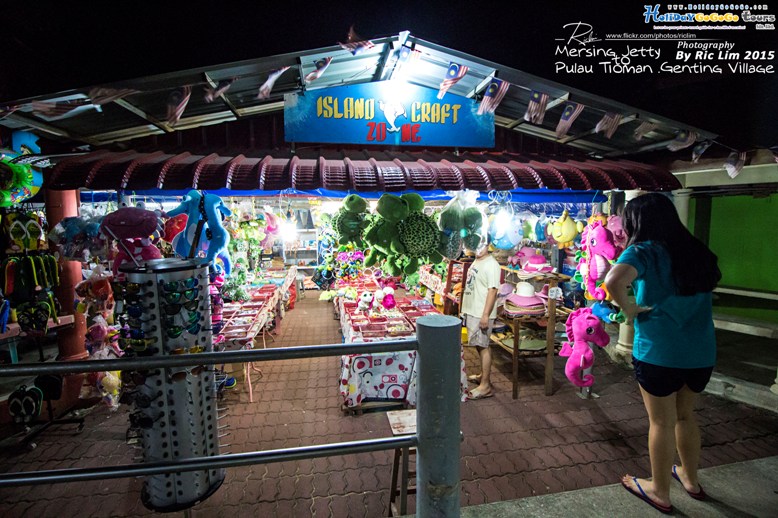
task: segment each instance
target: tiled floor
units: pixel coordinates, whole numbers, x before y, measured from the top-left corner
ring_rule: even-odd
[[[594,370],[598,400],[580,400],[563,375],[564,359],[556,358],[554,395],[544,396],[542,359],[531,359],[520,365],[520,399],[510,399],[509,358],[496,351],[495,379],[498,392],[494,398],[462,404],[461,502],[464,506],[615,483],[623,472],[645,475],[648,471],[646,416],[632,373],[614,365],[599,350]],[[193,516],[374,517],[387,514],[391,452],[381,452],[229,469],[225,483],[212,497],[193,508]],[[230,453],[390,436],[390,429],[384,412],[373,412],[354,417],[343,415],[337,390],[339,358],[271,362],[262,366],[264,377],[255,382],[255,403],[250,404],[243,386],[228,394],[222,405],[229,408]],[[31,452],[8,449],[0,451],[0,472],[130,464],[138,452],[124,442],[128,407],[111,414],[101,405],[87,416],[87,429],[79,435],[68,434],[65,428],[49,431],[39,438],[39,447]],[[119,479],[110,481],[19,487],[0,491],[0,517],[145,516],[152,514],[139,501],[142,479]],[[698,411],[704,446],[701,463],[705,467],[778,454],[778,415],[710,396],[702,396]],[[330,304],[318,301],[315,292],[309,292],[286,317],[273,347],[341,342]],[[476,356],[467,350],[468,371],[476,372]]]

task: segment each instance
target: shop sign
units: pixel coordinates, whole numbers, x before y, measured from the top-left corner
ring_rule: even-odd
[[[425,88],[400,81],[377,82],[319,89],[285,95],[284,122],[286,142],[319,142],[323,143],[490,148],[494,146],[494,114],[478,114],[478,104],[475,100],[447,93],[441,100],[437,98],[438,90]]]

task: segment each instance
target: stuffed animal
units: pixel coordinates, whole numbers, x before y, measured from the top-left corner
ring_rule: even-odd
[[[556,242],[559,249],[562,249],[573,245],[575,238],[583,229],[583,224],[580,222],[576,222],[569,214],[565,209],[561,217],[554,222],[548,225],[551,235]]]
[[[601,284],[611,267],[610,261],[615,260],[621,252],[620,248],[615,245],[613,235],[603,224],[601,220],[596,220],[584,229],[582,236],[582,248],[585,253],[578,264],[587,293],[596,300],[604,300],[608,298],[608,294]]]
[[[373,294],[369,291],[364,291],[359,298],[359,302],[357,306],[357,311],[367,312],[371,309],[373,301]]]
[[[168,218],[164,225],[164,233],[163,237],[165,241],[172,243],[173,239],[185,229],[188,217],[186,214],[178,214],[178,215]]]
[[[121,241],[118,251],[114,258],[112,270],[115,279],[123,281],[123,274],[120,274],[119,269],[124,264],[137,262],[142,264],[149,260],[162,258],[162,254],[152,241],[159,238],[164,230],[163,226],[155,212],[136,207],[122,207],[104,217],[100,225],[101,233],[111,239],[116,239]]]
[[[350,194],[344,200],[342,206],[332,219],[332,225],[337,234],[338,243],[342,245],[353,243],[358,247],[362,247],[364,243],[362,234],[368,223],[366,216],[368,204],[366,200],[357,194]]]
[[[201,220],[205,222],[200,227],[200,234],[197,238],[197,248],[193,256],[198,257],[202,251],[205,262],[215,262],[217,258],[221,260],[225,274],[229,275],[232,269],[232,264],[227,248],[229,241],[229,234],[222,224],[222,217],[229,217],[232,213],[219,196],[192,189],[184,198],[179,206],[168,212],[167,216],[174,216],[181,214],[187,214],[187,224],[185,230],[176,236],[173,241],[173,248],[180,257],[189,257],[197,232],[198,224]]]
[[[384,306],[382,305],[385,295],[385,293],[383,289],[377,289],[374,293],[374,297],[375,305],[373,305],[377,308],[381,308]]]
[[[26,164],[14,163],[4,155],[0,159],[0,207],[10,207],[32,197],[39,192],[43,182],[43,178],[41,173],[32,169],[30,165]]]
[[[388,310],[392,309],[396,307],[396,301],[394,297],[394,289],[388,285],[387,287],[383,288],[384,295],[382,303],[383,307]]]
[[[604,329],[600,320],[592,312],[592,308],[580,308],[571,313],[566,322],[566,330],[568,341],[564,343],[559,355],[563,357],[568,357],[565,368],[565,374],[573,385],[580,387],[590,387],[594,381],[594,376],[590,374],[583,374],[583,370],[590,368],[594,362],[594,353],[587,343],[591,342],[600,347],[604,347],[610,342],[610,337]]]
[[[622,249],[626,248],[628,237],[623,227],[623,221],[621,216],[616,215],[612,215],[607,218],[607,227],[613,235],[615,245]]]

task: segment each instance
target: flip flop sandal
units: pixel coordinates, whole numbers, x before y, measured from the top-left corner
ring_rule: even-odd
[[[27,392],[33,399],[35,403],[35,409],[33,417],[37,417],[41,415],[44,398],[43,390],[36,386],[32,386]]]
[[[622,480],[621,484],[627,491],[662,513],[667,514],[671,514],[673,511],[673,505],[665,506],[658,503],[653,500],[647,495],[638,482],[637,477],[631,477],[638,491],[633,489]]]
[[[24,422],[25,413],[23,405],[23,401],[27,392],[26,386],[23,385],[15,390],[9,397],[8,402],[8,407],[10,415],[12,416],[15,423],[20,424]]]
[[[470,400],[476,400],[489,398],[494,396],[494,392],[493,391],[487,394],[485,394],[475,391],[477,390],[473,390],[468,392],[467,399]]]
[[[672,474],[673,478],[679,482],[682,486],[689,496],[697,500],[704,500],[708,497],[700,484],[698,484],[699,488],[699,491],[695,492],[690,491],[686,489],[679,477],[677,473],[677,465],[673,465],[672,470]]]

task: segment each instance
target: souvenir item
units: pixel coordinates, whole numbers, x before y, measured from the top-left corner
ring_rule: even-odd
[[[610,337],[604,329],[600,320],[592,314],[591,308],[580,308],[570,314],[566,322],[566,330],[568,341],[564,343],[559,355],[568,358],[565,368],[566,375],[573,385],[580,387],[590,387],[594,381],[594,376],[590,374],[583,374],[583,370],[590,368],[594,362],[594,354],[589,345],[589,341],[600,347],[604,347],[610,342]]]

